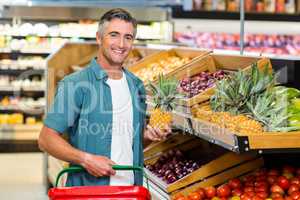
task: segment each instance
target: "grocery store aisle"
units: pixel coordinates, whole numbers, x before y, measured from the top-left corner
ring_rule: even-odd
[[[48,199],[43,184],[43,153],[11,153],[9,154],[0,154],[0,199],[3,200],[44,200]]]

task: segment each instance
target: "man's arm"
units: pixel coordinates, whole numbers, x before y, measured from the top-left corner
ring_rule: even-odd
[[[115,163],[108,158],[107,157],[90,154],[79,150],[71,146],[68,142],[63,139],[59,133],[52,129],[44,126],[41,131],[39,136],[38,143],[40,149],[47,152],[51,155],[61,160],[62,160],[83,166],[89,173],[97,177],[102,176],[107,176],[114,175],[115,171],[111,168]]]

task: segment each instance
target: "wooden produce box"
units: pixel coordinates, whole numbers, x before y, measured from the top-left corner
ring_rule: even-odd
[[[283,151],[284,149],[288,150],[295,149],[300,149],[300,131],[282,132],[271,132],[247,133],[243,133],[231,130],[227,128],[223,127],[204,119],[191,118],[192,127],[195,132],[195,135],[200,134],[219,141],[229,146],[236,146],[240,152],[252,150],[259,150],[262,152],[265,150],[279,150]],[[242,140],[247,141],[247,146],[240,148],[236,142],[240,138],[246,138]],[[205,110],[200,112],[206,112]],[[246,147],[248,149],[242,149]]]
[[[152,165],[156,163],[161,155],[171,149],[179,149],[190,159],[196,160],[200,162],[200,167],[191,173],[176,181],[170,184],[168,184],[158,177],[152,172],[145,167],[145,171],[150,182],[172,197],[179,191],[184,193],[188,193],[191,186],[193,188],[204,185],[215,185],[220,184],[228,180],[228,179],[236,177],[258,168],[263,164],[263,160],[257,159],[255,154],[250,153],[238,154],[230,152],[219,146],[211,144],[206,141],[198,139],[192,136],[186,136],[187,138],[184,142],[181,138],[179,141],[179,135],[169,139],[152,146],[154,148],[147,148],[144,153],[145,157],[145,165]],[[178,141],[176,146],[173,141]]]
[[[144,52],[138,48],[133,48],[130,52],[126,60],[124,61],[123,66],[123,67],[127,68],[135,64],[141,60],[142,58],[146,56]]]
[[[261,157],[246,162],[242,162],[237,165],[222,172],[213,176],[203,179],[203,180],[189,186],[176,191],[171,193],[171,198],[175,197],[176,195],[180,193],[186,196],[192,192],[196,191],[199,187],[203,188],[211,186],[215,186],[220,185],[224,183],[233,178],[239,177],[254,171],[260,168],[264,165],[264,161]],[[211,168],[217,167],[217,164],[223,165],[219,162],[220,163],[215,162],[217,163],[211,164]],[[224,160],[220,162],[226,162],[228,161],[224,159]],[[230,159],[232,158],[228,157],[226,158]]]
[[[258,149],[263,151],[265,149],[299,149],[300,147],[300,131],[293,131],[289,132],[267,132],[248,134],[247,135],[240,133],[235,133],[239,136],[247,136],[249,143],[249,149]]]
[[[196,61],[209,53],[209,51],[192,49],[188,48],[175,48],[165,51],[165,50],[152,54],[144,58],[139,62],[127,68],[140,78],[146,83],[149,81],[156,81],[159,74],[163,74],[166,75],[179,69],[182,69],[187,67],[192,63]],[[181,59],[181,61],[175,60],[177,61],[166,61],[172,57],[177,57]],[[183,58],[186,61],[182,61]]]
[[[239,69],[246,70],[250,70],[253,63],[257,62],[260,69],[267,65],[271,68],[272,67],[269,59],[265,58],[255,57],[240,56],[228,55],[214,54],[210,54],[206,56],[190,64],[189,64],[188,68],[182,68],[173,72],[172,72],[167,75],[174,77],[179,80],[187,77],[191,77],[200,73],[201,72],[215,72],[218,70],[222,70],[232,72],[238,71]],[[200,93],[190,98],[184,98],[178,101],[177,103],[182,106],[191,107],[196,104],[209,100],[214,93],[214,87],[211,87]]]

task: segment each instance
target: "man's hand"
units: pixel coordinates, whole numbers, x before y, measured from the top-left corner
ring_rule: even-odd
[[[84,156],[83,161],[81,165],[92,175],[96,177],[107,176],[115,175],[116,171],[112,169],[112,165],[115,165],[115,163],[111,160],[108,158],[104,156],[100,156],[87,153],[85,153]]]
[[[158,128],[152,127],[149,125],[147,125],[147,127],[144,133],[144,138],[147,140],[156,141],[160,141],[165,140],[167,136],[171,133],[171,129],[168,125],[165,129],[162,130]]]

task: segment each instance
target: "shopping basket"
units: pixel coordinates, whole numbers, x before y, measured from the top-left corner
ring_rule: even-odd
[[[50,200],[109,200],[119,200],[117,199],[124,200],[152,200],[149,191],[145,188],[141,186],[85,186],[63,187],[58,187],[58,185],[60,178],[63,174],[72,172],[72,173],[76,172],[80,172],[86,170],[80,166],[72,166],[61,171],[58,175],[56,180],[55,187],[50,189],[48,193]],[[129,166],[119,165],[115,165],[111,167],[115,170],[138,170],[143,171],[143,167]]]

